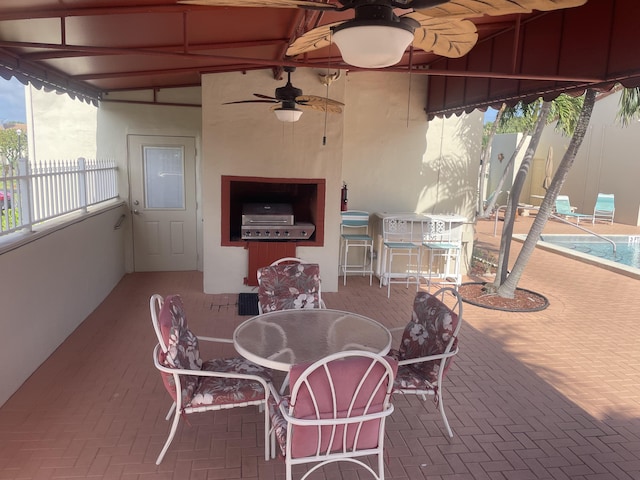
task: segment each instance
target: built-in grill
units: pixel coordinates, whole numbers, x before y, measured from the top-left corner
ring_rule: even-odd
[[[310,223],[301,223],[295,222],[292,205],[284,203],[247,203],[242,206],[242,214],[241,237],[244,240],[292,240],[309,239],[315,230],[315,226]]]

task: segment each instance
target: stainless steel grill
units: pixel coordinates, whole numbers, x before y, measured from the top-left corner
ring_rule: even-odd
[[[311,237],[315,230],[315,226],[310,223],[299,223],[294,221],[293,209],[291,204],[279,203],[249,203],[242,206],[242,215],[241,236],[243,240],[292,240],[307,239]]]

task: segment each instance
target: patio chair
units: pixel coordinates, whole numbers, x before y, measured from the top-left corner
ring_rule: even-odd
[[[594,208],[594,212],[592,218],[592,224],[595,224],[596,220],[608,221],[613,224],[614,215],[615,211],[615,207],[614,194],[610,194],[598,193],[597,200]]]
[[[576,213],[570,203],[569,197],[566,195],[558,195],[555,202],[555,214],[564,216],[568,219],[573,217],[576,221],[578,225],[580,220],[591,219],[593,215],[580,213]]]
[[[424,401],[427,395],[433,396],[435,402],[438,406],[449,437],[453,437],[453,433],[446,416],[443,397],[443,381],[454,357],[458,352],[458,335],[462,322],[462,304],[460,296],[453,287],[445,287],[431,294],[422,290],[415,295],[411,321],[404,328],[399,348],[391,351],[390,355],[398,360],[398,372],[395,380],[394,393],[421,395]]]
[[[373,238],[368,234],[369,220],[369,213],[365,211],[349,210],[341,212],[341,240],[340,257],[341,255],[340,267],[343,274],[343,285],[346,285],[347,273],[361,273],[362,275],[369,274],[370,285],[372,284],[373,268]],[[361,262],[349,264],[349,248],[362,249]]]
[[[326,308],[321,296],[321,285],[319,265],[315,263],[306,263],[301,259],[293,257],[288,257],[275,261],[271,265],[257,269],[258,289],[258,309],[260,314],[285,309]]]
[[[180,417],[195,413],[255,405],[264,410],[265,440],[265,459],[269,459],[269,417],[266,403],[269,393],[270,376],[267,370],[241,357],[208,360],[204,361],[200,358],[199,341],[234,343],[231,339],[195,336],[188,328],[182,301],[180,295],[172,295],[163,299],[158,293],[150,297],[150,307],[152,322],[158,341],[153,353],[154,366],[160,371],[164,385],[174,402],[166,415],[166,421],[175,413],[168,437],[156,461],[156,466],[161,463],[175,435]]]
[[[385,420],[394,410],[390,400],[397,364],[395,360],[369,352],[352,350],[336,353],[314,363],[294,365],[290,370],[291,386],[291,395],[281,397],[273,387],[269,402],[273,428],[271,441],[274,458],[278,447],[285,460],[287,480],[292,480],[292,469],[294,465],[315,463],[301,478],[302,480],[317,470],[332,462],[351,462],[363,467],[379,480],[384,480],[384,460],[383,456]],[[359,458],[365,456],[377,456],[377,471]]]
[[[405,283],[408,289],[409,283],[415,283],[417,291],[420,283],[420,276],[421,250],[420,241],[413,237],[414,220],[405,216],[392,216],[383,219],[383,246],[382,269],[380,276],[380,288],[386,281],[388,298],[390,295],[390,288],[392,283]],[[397,257],[405,260],[401,267],[397,266],[394,269],[394,259]]]

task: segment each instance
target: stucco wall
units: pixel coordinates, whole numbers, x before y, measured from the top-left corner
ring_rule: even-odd
[[[640,138],[640,122],[635,121],[625,128],[616,120],[620,92],[602,97],[596,101],[587,132],[563,187],[561,193],[569,196],[572,204],[580,213],[592,213],[598,193],[615,193],[615,222],[631,225],[640,225],[640,191],[637,186],[640,175],[640,163],[637,158],[638,143]],[[540,185],[543,171],[549,147],[553,147],[554,170],[558,167],[569,145],[571,139],[556,132],[553,124],[546,127],[534,156],[533,165],[520,201],[527,203],[534,203],[529,194],[545,194]],[[497,156],[497,150],[494,144],[493,153]]]
[[[80,157],[95,159],[97,154],[96,147],[97,116],[98,110],[96,106],[72,99],[68,95],[58,94],[37,89],[30,85],[26,89],[27,118],[29,139],[29,157],[31,161],[71,160]]]
[[[114,230],[114,226],[126,209],[119,205],[93,216],[87,217],[10,251],[0,254],[0,266],[5,275],[0,290],[0,303],[2,310],[0,317],[0,329],[6,337],[0,352],[0,364],[10,367],[0,369],[0,405],[4,403],[38,367],[84,320],[108,294],[124,275],[123,230]]]
[[[121,198],[128,203],[130,191],[129,187],[127,139],[127,135],[172,136],[186,136],[195,138],[197,146],[200,142],[201,122],[201,110],[198,104],[192,106],[146,105],[135,103],[120,103],[102,102],[98,114],[98,124],[97,147],[100,158],[115,159],[119,168],[118,175],[119,190]],[[194,103],[200,99],[200,88],[191,88],[187,89],[174,89],[170,92],[166,92],[160,100],[166,102],[185,103]],[[129,214],[123,227],[128,241],[125,248],[125,262],[127,271],[133,271],[133,257],[131,225],[131,219]],[[111,95],[110,98],[121,100],[140,101],[153,101],[148,92],[130,92]],[[196,176],[200,169],[200,148],[196,150]],[[200,204],[200,185],[198,182],[196,196],[198,204]],[[201,222],[198,222],[198,238],[202,239]],[[198,255],[200,259],[199,270],[202,266],[201,261],[202,255]],[[202,247],[199,240],[198,249],[200,253]]]
[[[324,291],[337,291],[340,208],[340,188],[344,180],[349,186],[349,208],[385,212],[461,213],[471,219],[474,205],[483,116],[479,113],[427,123],[422,106],[425,102],[426,81],[414,79],[410,90],[408,75],[382,72],[345,74],[330,86],[329,97],[346,103],[343,115],[328,115],[325,146],[323,142],[325,115],[318,112],[306,112],[296,124],[284,124],[277,121],[266,103],[221,105],[226,102],[252,98],[252,92],[270,95],[285,82],[274,80],[270,71],[205,75],[202,80],[203,118],[202,166],[204,241],[204,273],[205,291],[212,293],[249,290],[243,283],[248,263],[247,251],[240,247],[220,247],[221,175],[276,177],[326,178],[327,191],[324,247],[299,247],[297,255],[321,264]],[[293,75],[293,84],[308,94],[324,96],[326,92],[314,69],[299,69]]]
[[[633,225],[640,225],[640,191],[637,186],[640,175],[640,163],[638,159],[638,144],[640,137],[640,122],[634,121],[626,128],[616,121],[620,92],[599,99],[595,104],[587,134],[561,193],[570,195],[572,205],[576,206],[579,212],[592,213],[598,193],[614,193],[616,207],[615,222]],[[546,132],[550,138],[558,140],[557,134]],[[560,137],[559,141],[568,145],[568,140]],[[555,163],[560,161],[559,155]]]

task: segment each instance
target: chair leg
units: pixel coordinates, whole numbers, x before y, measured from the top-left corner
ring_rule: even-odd
[[[168,412],[165,418],[165,420],[167,420],[168,421],[171,417],[176,407],[176,403],[174,401]]]
[[[452,429],[451,429],[445,412],[443,399],[442,394],[442,389],[439,388],[437,393],[438,397],[438,403],[441,415],[446,428],[448,434],[450,438],[453,438],[453,434]]]
[[[264,403],[259,406],[264,409],[265,421],[264,430],[265,428],[265,439],[264,437],[265,445],[265,459],[267,462],[270,458],[270,454],[271,450],[270,445],[270,419],[269,410],[266,398]]]
[[[176,409],[169,435],[156,461],[156,465],[158,465],[162,462],[163,458],[167,451],[174,437],[177,430],[178,422],[179,424],[180,415],[179,411]]]

